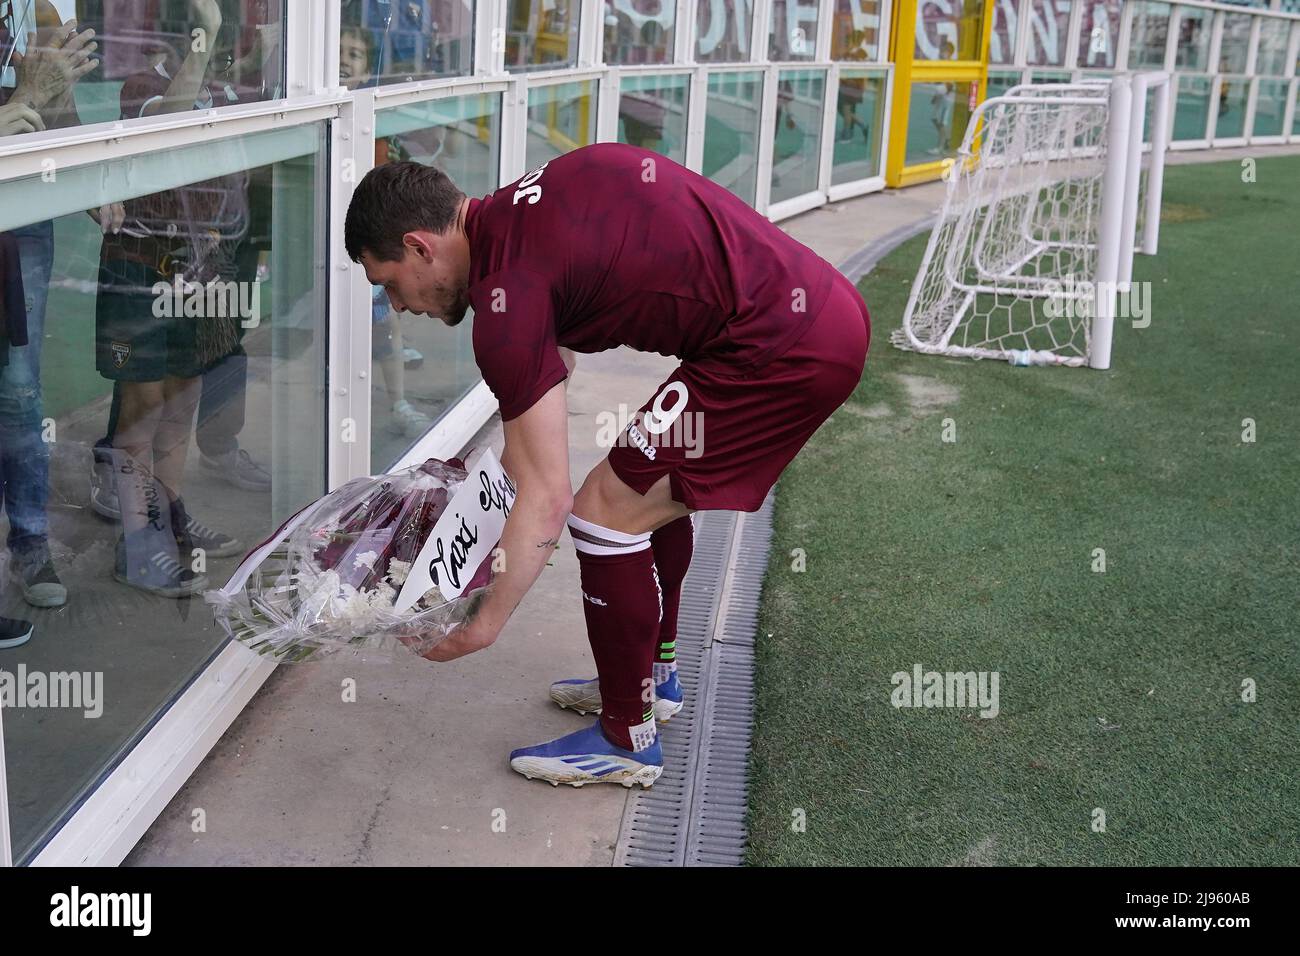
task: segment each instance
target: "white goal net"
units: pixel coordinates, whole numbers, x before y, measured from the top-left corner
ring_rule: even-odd
[[[1147,87],[1167,94],[1167,76],[1146,73],[1134,81],[1122,76],[1111,81],[1017,87],[980,105],[972,117],[958,156],[947,172],[946,199],[911,292],[902,328],[891,337],[900,348],[961,357],[1006,359],[1016,363],[1108,367],[1111,329],[1119,286],[1129,281],[1134,245],[1151,254],[1155,251],[1160,181],[1154,170],[1163,160],[1167,102],[1158,95],[1146,195],[1141,197],[1143,132]],[[1146,206],[1142,240],[1138,244],[1138,208]]]

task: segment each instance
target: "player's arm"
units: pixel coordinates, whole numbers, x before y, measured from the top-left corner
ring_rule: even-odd
[[[491,645],[552,556],[572,507],[573,497],[568,458],[567,411],[564,383],[557,383],[523,414],[504,423],[505,447],[501,460],[517,489],[517,496],[504,527],[500,544],[504,557],[504,567],[496,573],[476,616],[467,625],[424,655],[429,659],[445,662]]]

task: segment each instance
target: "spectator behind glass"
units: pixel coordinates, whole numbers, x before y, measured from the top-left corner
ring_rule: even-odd
[[[235,350],[239,340],[239,317],[211,316],[166,318],[154,316],[154,284],[180,276],[189,283],[221,278],[228,251],[222,243],[247,234],[247,180],[229,176],[128,201],[121,233],[104,236],[96,310],[96,367],[120,389],[116,420],[110,423],[112,476],[122,525],[114,569],[117,580],[160,596],[183,599],[206,588],[207,578],[191,569],[191,553],[196,547],[212,557],[236,553],[240,543],[191,519],[181,497],[186,460],[205,368]],[[216,0],[188,0],[190,27],[211,39],[210,44],[187,44],[183,59],[163,43],[150,53],[148,68],[127,78],[119,93],[122,119],[208,108],[239,93],[229,83],[212,88],[208,82],[222,21]],[[222,76],[230,69],[229,55],[216,60]]]
[[[43,436],[44,422],[40,372],[45,316],[53,259],[53,222],[46,220],[0,234],[0,302],[5,314],[0,330],[0,496],[9,522],[7,576],[30,606],[44,608],[59,607],[67,601],[67,590],[55,571],[50,549],[47,512],[49,448]],[[0,3],[0,64],[14,81],[14,88],[0,87],[0,137],[34,132],[78,123],[73,90],[78,80],[95,69],[93,31],[78,32],[74,21],[63,25],[56,9],[46,0]],[[13,647],[26,642],[33,632],[30,622],[0,618],[0,647]]]
[[[423,355],[403,342],[401,316],[392,310],[382,287],[374,286],[372,290],[372,360],[380,365],[388,400],[384,405],[389,411],[388,424],[391,432],[409,439],[419,438],[432,426],[432,419],[413,405],[406,397],[404,372],[407,367],[416,368],[423,364]],[[349,89],[373,86],[378,82],[371,72],[374,48],[371,31],[356,25],[344,25],[340,37],[340,83]],[[397,137],[376,138],[375,165],[409,159]]]

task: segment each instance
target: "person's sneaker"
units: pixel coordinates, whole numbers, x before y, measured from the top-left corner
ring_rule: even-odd
[[[46,555],[29,562],[15,557],[10,564],[10,576],[20,589],[27,604],[34,607],[47,608],[60,607],[67,602],[67,589],[58,576],[49,557]]]
[[[164,535],[147,528],[119,538],[117,544],[114,577],[121,583],[168,598],[183,598],[198,594],[207,589],[208,581],[205,575],[197,574],[177,560],[175,542],[170,534]]]
[[[102,460],[96,455],[92,466],[90,498],[91,507],[98,514],[113,521],[120,521],[121,513],[115,478],[115,470],[111,461]]]
[[[403,399],[393,405],[393,429],[408,438],[417,438],[421,436],[431,428],[433,423],[431,418],[418,410],[407,400]]]
[[[557,681],[550,686],[550,698],[562,708],[573,710],[580,714],[600,714],[602,707],[598,678],[588,679],[572,679]],[[677,672],[673,671],[668,680],[656,686],[656,699],[654,703],[654,714],[657,722],[666,723],[683,708],[683,695]]]
[[[0,617],[0,649],[6,649],[21,646],[29,641],[33,633],[33,626],[30,621]]]
[[[411,347],[407,346],[402,349],[403,364],[406,369],[417,369],[423,366],[424,360],[423,354]]]
[[[208,557],[226,557],[244,554],[244,545],[235,538],[211,528],[200,522],[188,513],[181,498],[171,503],[171,516],[172,528],[182,555],[189,555],[195,547],[202,549]]]
[[[673,716],[680,712],[684,704],[684,697],[683,690],[678,677],[678,671],[674,669],[666,680],[656,685],[655,716],[658,722],[665,723]]]
[[[218,475],[228,482],[242,489],[261,492],[270,491],[272,484],[271,471],[252,459],[246,450],[239,448],[216,456],[200,455],[200,467],[207,472]]]
[[[604,734],[599,717],[590,727],[540,745],[514,750],[510,756],[510,768],[530,779],[542,779],[557,787],[561,782],[578,788],[588,783],[620,783],[629,788],[636,784],[650,788],[663,771],[663,759],[661,743],[657,737],[651,747],[638,752],[627,750],[609,741]]]

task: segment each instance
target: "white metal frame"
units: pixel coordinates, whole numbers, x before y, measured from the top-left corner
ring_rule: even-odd
[[[890,336],[897,346],[924,353],[976,358],[1008,358],[1009,350],[988,345],[953,346],[951,340],[967,312],[974,307],[977,294],[1006,292],[998,284],[1052,243],[1036,238],[1033,252],[1009,270],[991,271],[980,265],[979,250],[984,238],[975,239],[974,279],[967,281],[965,267],[936,257],[967,249],[964,239],[944,250],[940,239],[948,235],[952,215],[964,215],[992,197],[962,194],[962,178],[981,163],[975,160],[974,133],[985,112],[1009,104],[1037,104],[1048,100],[1063,106],[1106,106],[1106,148],[1100,198],[1101,208],[1095,248],[1096,257],[1092,293],[1093,316],[1088,356],[1046,356],[1056,364],[1109,369],[1118,293],[1130,285],[1140,197],[1140,173],[1144,146],[1142,139],[1148,88],[1158,89],[1148,174],[1144,226],[1140,250],[1147,255],[1157,251],[1164,159],[1168,143],[1169,73],[1157,72],[1118,76],[1105,83],[1026,85],[981,103],[973,115],[959,154],[973,161],[956,165],[947,191],[943,212],[931,233],[921,267],[913,283],[901,329]],[[942,328],[930,327],[924,342],[912,321],[928,283],[940,271],[961,294],[961,304],[944,316]],[[1040,277],[1017,276],[1016,296],[1051,299],[1062,294]],[[1072,158],[1039,153],[1028,155],[1038,162]],[[921,326],[928,326],[930,317],[922,316]],[[1097,156],[1097,146],[1088,155]]]

